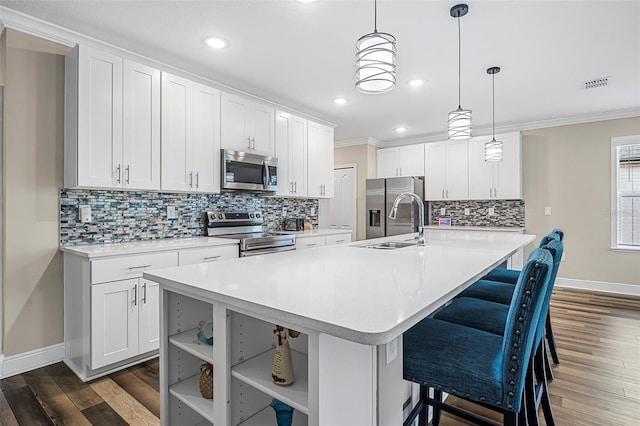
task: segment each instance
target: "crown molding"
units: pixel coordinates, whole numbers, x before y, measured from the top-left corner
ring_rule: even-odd
[[[516,132],[589,123],[594,122],[637,117],[640,117],[640,108],[630,108],[628,109],[618,110],[553,119],[509,124],[497,126],[495,130],[497,134]],[[425,135],[404,139],[382,140],[376,140],[378,144],[371,144],[379,148],[386,148],[411,145],[416,144],[438,142],[447,140],[447,132]],[[482,136],[491,135],[493,129],[489,126],[474,129],[474,136]],[[334,144],[337,147],[357,145],[354,141],[360,141],[367,138],[342,141],[338,141]]]
[[[378,148],[382,148],[388,146],[384,142],[378,139],[371,137],[363,137],[365,138],[360,138],[341,141],[336,141],[334,145],[335,148],[340,148],[353,146],[364,145],[370,145]]]

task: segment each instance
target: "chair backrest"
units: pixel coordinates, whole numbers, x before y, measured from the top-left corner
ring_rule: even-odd
[[[564,231],[558,228],[554,228],[551,232],[553,235],[554,233],[559,236],[560,240],[560,241],[564,241]]]
[[[540,317],[535,339],[534,340],[535,345],[537,346],[541,340],[545,331],[546,318],[549,308],[550,300],[552,296],[554,286],[558,270],[562,259],[564,245],[562,240],[553,240],[543,247],[549,251],[553,258],[553,265],[544,299],[543,306]]]
[[[521,408],[521,399],[528,363],[533,349],[540,316],[544,304],[546,293],[553,267],[553,258],[549,250],[542,248],[537,248],[530,255],[516,283],[506,322],[502,347],[502,359],[503,395],[502,408],[514,412],[519,412]]]
[[[542,237],[541,239],[538,247],[541,248],[553,241],[561,241],[561,236],[553,231],[552,232]]]

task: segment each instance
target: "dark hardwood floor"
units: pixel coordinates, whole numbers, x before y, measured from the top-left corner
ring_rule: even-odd
[[[564,289],[556,289],[552,298],[551,313],[561,364],[553,368],[555,379],[549,386],[557,425],[632,426],[640,425],[640,298]],[[82,383],[62,362],[16,376],[0,380],[0,425],[148,425],[159,424],[158,361],[154,360],[87,383]],[[468,424],[444,414],[441,425],[454,426]],[[494,412],[485,412],[488,417],[496,418]],[[458,400],[459,405],[471,408],[463,401]]]

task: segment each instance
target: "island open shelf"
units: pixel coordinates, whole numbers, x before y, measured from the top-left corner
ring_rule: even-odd
[[[197,329],[191,329],[184,332],[173,335],[169,337],[169,342],[174,345],[199,358],[209,363],[213,364],[213,347],[208,345],[200,344],[197,340]]]
[[[185,380],[179,382],[169,387],[169,393],[181,401],[186,405],[210,422],[213,423],[214,419],[214,409],[213,400],[203,398],[199,389],[199,373]]]

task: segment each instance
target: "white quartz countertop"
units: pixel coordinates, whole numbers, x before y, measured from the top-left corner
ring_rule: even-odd
[[[96,258],[153,252],[174,250],[225,245],[237,245],[240,241],[236,239],[209,237],[201,236],[203,237],[179,238],[164,239],[141,241],[125,242],[106,244],[62,246],[60,250],[64,252],[91,259]]]
[[[349,234],[353,231],[350,229],[334,229],[325,228],[321,229],[318,229],[302,231],[278,231],[277,234],[287,234],[294,235],[298,238],[301,238],[313,236],[339,235],[342,234]]]
[[[474,231],[480,231],[503,232],[523,232],[525,228],[523,227],[494,227],[472,226],[447,226],[433,225],[425,226],[425,229],[451,230]]]
[[[144,277],[176,291],[223,303],[229,307],[255,313],[285,324],[332,335],[362,344],[375,345],[389,342],[428,315],[448,300],[510,256],[515,251],[533,241],[536,236],[505,232],[482,232],[447,230],[428,230],[426,234],[427,246],[413,246],[392,250],[372,249],[365,246],[376,242],[413,240],[415,233],[387,238],[237,259],[216,263],[167,268],[143,273]]]

